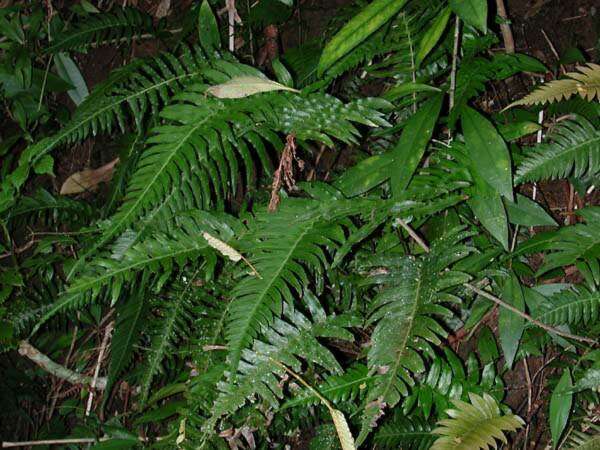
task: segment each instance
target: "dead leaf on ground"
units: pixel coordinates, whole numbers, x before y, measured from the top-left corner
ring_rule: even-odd
[[[73,174],[67,178],[61,187],[60,194],[63,195],[71,195],[96,189],[100,183],[110,181],[112,178],[115,166],[119,162],[119,158],[115,158],[114,160],[96,169],[87,169]]]

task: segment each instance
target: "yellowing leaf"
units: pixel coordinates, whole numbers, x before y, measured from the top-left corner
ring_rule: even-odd
[[[286,86],[271,80],[254,76],[238,76],[222,84],[216,85],[208,88],[207,92],[218,98],[229,99],[242,98],[259,93],[282,90],[296,92],[300,91]]]
[[[342,412],[336,409],[331,408],[330,411],[339,439],[341,444],[342,450],[356,450],[355,442],[348,425],[346,420]]]
[[[224,242],[206,232],[203,232],[203,237],[207,242],[209,246],[217,250],[223,255],[227,257],[232,261],[236,262],[242,259],[242,255],[233,248]]]
[[[70,195],[96,189],[100,183],[110,181],[112,178],[115,166],[119,162],[119,158],[115,158],[114,160],[99,168],[95,169],[87,169],[73,174],[67,178],[61,187],[60,194],[63,195]]]

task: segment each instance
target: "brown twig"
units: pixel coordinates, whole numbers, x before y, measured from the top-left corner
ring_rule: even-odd
[[[85,414],[85,416],[89,416],[92,407],[93,397],[93,389],[97,383],[100,367],[103,360],[104,356],[114,325],[114,321],[108,324],[105,329],[104,335],[99,352],[98,358],[96,364],[93,377],[90,385],[92,389],[89,394]]]
[[[460,20],[457,15],[455,19],[454,42],[453,50],[452,67],[450,77],[449,109],[452,110],[454,106],[454,101],[456,86],[456,76],[458,57],[459,48],[460,24]]]
[[[506,53],[512,54],[515,53],[515,47],[514,38],[508,20],[509,20],[503,0],[496,0],[497,10],[498,15],[502,20],[500,27],[503,38],[504,45]]]
[[[20,342],[18,350],[19,354],[28,358],[49,373],[58,378],[66,380],[73,384],[92,385],[93,378],[75,372],[53,361],[34,347],[28,342],[28,341],[24,340]],[[97,377],[93,387],[100,390],[106,389],[106,378]]]

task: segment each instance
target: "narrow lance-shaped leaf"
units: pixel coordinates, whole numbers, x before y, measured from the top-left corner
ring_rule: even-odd
[[[219,32],[217,22],[209,3],[208,0],[204,0],[199,10],[198,23],[199,40],[202,47],[207,53],[211,53],[214,51],[219,49],[221,45]]]
[[[367,6],[358,14],[349,21],[326,45],[319,61],[318,69],[318,73],[321,74],[338,60],[348,53],[393,17],[407,2],[407,0],[375,0]]]
[[[505,142],[490,122],[478,112],[471,108],[465,108],[462,114],[462,124],[466,146],[473,164],[473,169],[477,171],[485,181],[501,195],[511,200],[513,199],[512,181],[510,155]]]
[[[569,369],[565,369],[551,396],[549,411],[549,419],[553,444],[553,448],[557,448],[561,436],[567,424],[573,399],[572,384],[572,379]]]
[[[514,361],[525,325],[524,318],[505,308],[501,308],[499,312],[499,329],[500,341],[507,366],[510,370]],[[523,291],[517,276],[513,274],[506,282],[503,292],[503,297],[504,301],[521,311],[525,309],[525,303]]]
[[[450,8],[445,8],[437,17],[424,35],[420,42],[416,56],[416,65],[418,66],[438,43],[444,32],[448,23],[451,13]]]

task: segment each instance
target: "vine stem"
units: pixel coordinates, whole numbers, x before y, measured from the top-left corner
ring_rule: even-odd
[[[85,416],[89,416],[92,407],[93,399],[93,389],[95,388],[98,378],[100,367],[104,358],[104,355],[109,342],[114,325],[114,322],[110,322],[106,327],[103,339],[101,345],[98,357],[90,387],[92,388],[90,391],[85,412]]]
[[[456,85],[456,78],[457,64],[459,48],[460,24],[460,18],[456,15],[455,21],[454,42],[452,63],[452,67],[450,77],[450,88],[449,105],[449,109],[452,110],[454,106],[455,95]]]
[[[556,328],[546,324],[534,318],[528,314],[516,308],[493,294],[478,288],[470,283],[464,283],[463,286],[472,291],[523,318],[527,321],[541,328],[550,333],[554,334],[577,341],[587,343],[593,345],[599,344],[596,340],[562,331]],[[398,219],[398,222],[407,232],[421,247],[425,252],[430,253],[430,248],[423,240],[408,224],[401,219]]]
[[[500,27],[503,38],[506,53],[511,54],[515,54],[515,47],[514,38],[510,26],[508,22],[508,17],[505,5],[503,0],[496,0],[497,10],[498,15],[502,20]]]

